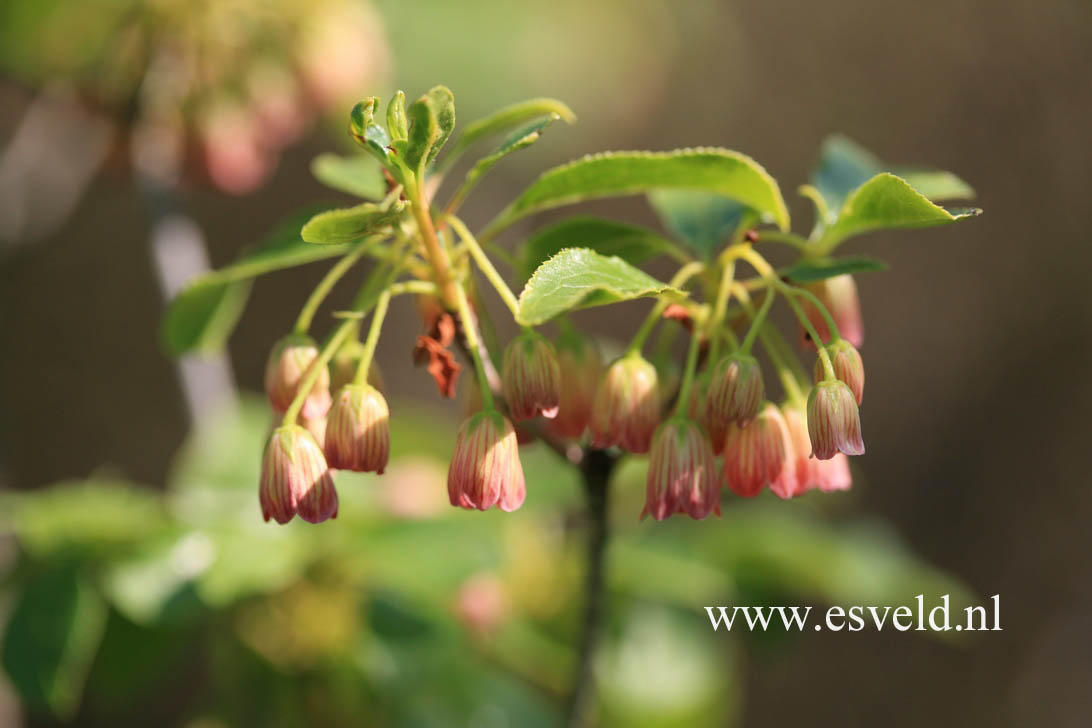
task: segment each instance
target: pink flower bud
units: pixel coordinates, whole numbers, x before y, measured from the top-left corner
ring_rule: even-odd
[[[853,394],[858,405],[862,402],[865,377],[862,358],[856,348],[848,340],[840,339],[825,347],[831,360],[836,378],[848,385]],[[814,380],[817,384],[825,379],[825,373],[821,359],[817,358],[814,369]]]
[[[360,341],[355,341],[344,346],[336,352],[330,362],[330,381],[329,388],[331,392],[337,392],[344,386],[354,381],[358,366],[365,347]],[[366,383],[381,391],[385,391],[384,380],[381,371],[374,358],[370,364]]]
[[[591,419],[592,443],[595,448],[604,448],[617,445],[633,453],[643,453],[648,452],[653,434],[659,421],[661,403],[656,368],[638,354],[627,354],[612,363],[601,378],[596,391]]]
[[[816,385],[809,396],[807,408],[807,424],[814,457],[823,460],[830,460],[838,451],[849,455],[861,455],[865,450],[862,438],[858,408],[853,393],[847,385],[841,381],[831,382],[824,381]]]
[[[724,449],[724,474],[728,485],[735,494],[746,497],[756,497],[767,484],[778,497],[789,498],[795,494],[797,486],[795,465],[790,434],[784,417],[776,406],[767,402],[761,408],[757,416],[745,428],[736,423],[729,426]]]
[[[720,515],[720,495],[721,485],[710,443],[702,427],[693,421],[679,417],[667,421],[657,429],[652,442],[647,479],[646,502],[641,516],[651,516],[656,520],[662,520],[676,513],[686,513],[699,521],[714,513]]]
[[[725,424],[736,421],[745,426],[758,412],[764,396],[764,384],[758,360],[751,356],[737,354],[727,355],[717,363],[712,372],[708,393],[710,416]]]
[[[275,345],[267,362],[265,373],[265,389],[270,404],[276,412],[283,413],[288,410],[297,393],[302,381],[312,366],[317,363],[319,354],[318,348],[310,337],[290,334]],[[307,419],[316,419],[325,416],[330,406],[331,400],[329,390],[329,371],[323,367],[304,403],[300,414]]]
[[[560,397],[560,372],[556,354],[551,343],[533,331],[524,331],[509,344],[504,353],[502,369],[503,394],[511,415],[516,422],[540,416],[554,418],[558,412]]]
[[[806,285],[806,288],[820,300],[831,314],[842,336],[859,349],[863,342],[863,322],[856,283],[851,274],[844,274]],[[812,342],[813,347],[830,340],[831,335],[825,319],[812,303],[804,299],[803,303],[808,319],[822,338],[823,342]],[[806,343],[807,336],[805,331],[804,338]]]
[[[338,501],[332,475],[321,450],[310,433],[299,425],[289,425],[276,428],[270,437],[265,450],[260,481],[259,497],[264,521],[272,518],[283,525],[297,514],[306,521],[317,523],[337,516]]]
[[[714,455],[720,455],[723,450],[728,424],[717,417],[712,416],[708,392],[711,381],[711,372],[705,372],[696,378],[692,388],[688,410],[690,417],[701,424],[709,435]]]
[[[463,422],[457,433],[455,447],[448,471],[448,493],[451,504],[468,509],[486,510],[496,505],[505,511],[514,511],[522,505],[526,493],[524,476],[518,453],[518,444],[512,423],[495,410],[483,410],[471,416]]]
[[[349,384],[338,391],[328,417],[325,442],[325,454],[330,465],[335,468],[364,472],[375,472],[382,474],[387,464],[389,453],[389,409],[383,396],[373,386]]]
[[[574,331],[565,331],[558,340],[557,347],[560,376],[560,397],[558,414],[547,426],[560,437],[577,438],[582,436],[590,421],[596,389],[602,370],[602,363],[599,351],[594,341]]]
[[[852,482],[847,455],[839,453],[829,460],[820,460],[811,456],[811,444],[807,427],[805,410],[801,407],[786,406],[782,408],[791,438],[797,483],[795,494],[799,495],[807,490],[816,489],[826,492],[850,489]]]

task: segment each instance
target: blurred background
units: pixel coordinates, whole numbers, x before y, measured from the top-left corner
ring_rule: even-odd
[[[349,200],[317,183],[308,169],[317,153],[349,150],[344,121],[354,100],[403,88],[411,99],[438,82],[453,89],[461,123],[528,96],[553,96],[569,103],[581,119],[500,165],[466,206],[465,219],[480,226],[541,170],[594,150],[719,145],[751,154],[779,180],[801,231],[810,223],[809,203],[795,195],[827,134],[844,133],[886,160],[952,170],[976,187],[981,218],[941,229],[866,236],[846,248],[888,260],[892,270],[857,278],[865,314],[869,396],[862,411],[869,453],[855,462],[855,489],[844,495],[732,502],[721,521],[637,523],[644,467],[636,459],[618,473],[599,714],[604,725],[1006,725],[1086,725],[1092,664],[1091,495],[1088,465],[1092,307],[1088,296],[1092,174],[1092,6],[1082,0],[810,3],[631,0],[537,3],[426,0],[227,2],[9,0],[0,9],[0,353],[0,620],[7,621],[0,725],[556,725],[570,667],[580,593],[581,497],[573,475],[534,445],[525,451],[529,504],[516,515],[461,513],[443,504],[443,478],[459,412],[409,358],[419,323],[411,305],[394,306],[378,355],[393,413],[394,461],[386,477],[341,477],[342,516],[320,528],[262,526],[256,502],[258,456],[269,419],[254,402],[267,355],[325,269],[322,264],[259,279],[225,359],[200,365],[217,392],[240,390],[239,406],[189,398],[157,335],[164,297],[186,274],[230,262],[299,207]],[[903,604],[920,592],[982,601],[1000,593],[1002,630],[954,639],[899,632],[710,637],[704,604]],[[577,320],[602,336],[633,329],[647,302],[590,311]],[[658,224],[642,198],[591,206],[652,227]],[[170,212],[184,219],[179,250],[162,233]],[[349,300],[349,286],[335,290],[332,309]]]

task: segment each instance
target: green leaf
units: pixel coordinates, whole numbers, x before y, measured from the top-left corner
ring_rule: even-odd
[[[535,98],[507,106],[488,116],[468,124],[453,149],[451,155],[453,157],[479,139],[517,127],[523,123],[541,116],[555,115],[570,124],[576,122],[576,116],[568,106],[560,101],[548,98]]]
[[[405,93],[399,89],[388,104],[387,113],[387,124],[388,132],[393,141],[398,142],[403,142],[408,140],[408,123],[405,106]]]
[[[0,659],[11,683],[28,707],[48,710],[64,720],[71,717],[78,707],[88,672],[101,639],[108,611],[102,599],[72,565],[43,572],[29,582],[17,603],[6,628]]]
[[[410,126],[405,158],[411,169],[420,172],[424,165],[432,162],[454,129],[455,121],[454,99],[450,90],[443,86],[436,86],[413,103],[408,110]]]
[[[734,200],[719,195],[689,190],[661,189],[650,192],[647,198],[666,228],[674,235],[707,257],[732,237],[741,226],[748,225],[755,217],[746,206]]]
[[[798,283],[811,283],[844,274],[852,274],[868,272],[882,271],[887,269],[886,263],[877,259],[861,256],[848,256],[839,258],[802,259],[788,267],[778,271],[781,276]]]
[[[643,227],[590,216],[569,218],[540,230],[522,246],[519,257],[518,271],[523,280],[527,280],[542,263],[564,249],[574,247],[591,249],[602,255],[618,257],[634,265],[638,265],[660,254],[677,254],[673,243],[654,232]]]
[[[586,200],[643,193],[657,189],[682,189],[714,193],[737,201],[751,208],[762,217],[776,223],[783,230],[788,228],[789,216],[776,181],[750,157],[729,150],[712,148],[700,148],[661,152],[613,152],[587,156],[546,172],[534,182],[489,225],[483,235],[489,237],[519,219],[536,212]]]
[[[350,208],[329,210],[315,215],[304,225],[300,233],[303,240],[308,243],[327,245],[348,243],[361,240],[366,237],[385,230],[396,223],[405,209],[405,203],[397,198],[379,203],[366,202]]]
[[[834,224],[827,229],[819,245],[822,251],[828,252],[848,237],[877,229],[918,228],[942,225],[977,215],[981,211],[974,209],[947,209],[936,205],[902,179],[890,173],[882,173],[875,176],[852,193],[842,207]]]
[[[933,170],[902,168],[885,164],[870,152],[846,137],[839,135],[831,135],[822,143],[820,158],[812,175],[813,183],[827,204],[828,213],[827,224],[833,223],[835,216],[851,193],[868,180],[885,171],[894,173],[904,179],[921,194],[933,201],[953,199],[970,199],[974,197],[974,191],[967,183],[951,173]]]
[[[350,134],[360,145],[386,166],[389,160],[389,148],[391,144],[391,139],[386,129],[381,125],[375,122],[375,113],[378,109],[379,99],[375,97],[369,97],[354,106],[350,116]]]
[[[523,325],[538,325],[562,313],[573,310],[666,293],[683,294],[679,290],[657,280],[618,257],[607,257],[588,249],[570,248],[562,251],[539,266],[522,291],[519,301],[519,320]]]
[[[479,160],[467,173],[464,181],[453,197],[449,209],[457,208],[473,189],[481,178],[506,156],[534,144],[540,137],[543,130],[560,117],[555,114],[535,121],[519,129],[508,137],[495,151]]]
[[[236,263],[197,278],[185,287],[169,304],[160,327],[161,342],[169,354],[176,356],[191,352],[211,353],[221,349],[235,326],[247,299],[249,284],[238,284],[268,272],[342,255],[353,248],[349,245],[333,245],[321,246],[305,243],[300,237],[300,228],[315,212],[308,211],[293,216],[276,228],[258,248],[242,256]]]
[[[323,153],[314,158],[311,164],[311,170],[314,177],[326,186],[336,190],[360,197],[373,200],[381,199],[386,193],[386,184],[380,171],[380,166],[372,156],[358,155],[343,157],[330,153]]]

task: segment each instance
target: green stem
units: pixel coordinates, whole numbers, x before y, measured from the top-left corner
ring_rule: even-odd
[[[282,426],[287,426],[296,422],[303,405],[306,399],[318,378],[322,369],[326,367],[336,351],[358,323],[354,320],[347,320],[338,326],[323,347],[317,359],[307,371],[301,382],[294,399],[286,412],[282,421]]]
[[[766,295],[757,313],[753,316],[751,326],[746,335],[744,340],[740,346],[740,353],[744,355],[750,354],[751,348],[772,305],[775,298],[775,292],[772,286],[767,289]]]
[[[353,382],[357,386],[364,384],[367,380],[368,374],[378,341],[391,296],[391,289],[388,287],[379,295],[369,331]]]
[[[308,298],[299,315],[295,324],[294,333],[299,334],[307,334],[315,314],[322,303],[339,280],[372,246],[371,241],[362,244],[341,258],[324,276]]]
[[[478,266],[500,296],[517,321],[519,318],[519,305],[518,300],[482,249],[478,242],[463,222],[457,216],[451,215],[445,219],[465,243]]]
[[[640,352],[653,329],[660,319],[664,311],[671,302],[666,299],[660,299],[650,312],[638,330],[626,351],[627,355]],[[705,263],[694,261],[683,266],[678,270],[669,283],[671,287],[678,288],[684,285],[690,278],[699,273],[705,268]]]
[[[488,410],[495,409],[494,397],[487,377],[480,349],[480,343],[477,335],[475,322],[469,306],[465,292],[461,285],[454,286],[458,313],[461,320],[467,347],[473,362],[482,399],[483,409]]]
[[[714,332],[722,326],[725,318],[735,271],[735,260],[731,259],[724,262],[713,311],[710,321],[710,329]],[[721,337],[713,335],[708,359],[713,362],[718,361],[720,351]]]
[[[764,230],[758,233],[758,242],[771,242],[778,243],[790,246],[799,250],[803,250],[807,249],[809,245],[806,239],[793,233],[773,230]]]
[[[701,338],[701,328],[696,321],[691,335],[683,377],[675,406],[674,415],[681,416],[689,404],[690,391],[694,380]]]
[[[787,396],[797,404],[805,401],[800,385],[790,365],[782,355],[770,332],[772,327],[763,326],[758,327],[758,335],[768,356],[777,372]],[[758,315],[753,306],[748,292],[740,285],[735,289],[735,294],[740,301],[743,308],[751,318],[755,319]],[[790,356],[790,361],[797,366],[799,365],[794,356]],[[769,301],[774,297],[771,289],[767,295]]]
[[[839,340],[841,336],[835,320],[821,300],[812,292],[806,289],[797,287],[787,287],[797,295],[801,295],[807,297],[813,304],[823,317],[827,324],[831,337],[832,342]]]

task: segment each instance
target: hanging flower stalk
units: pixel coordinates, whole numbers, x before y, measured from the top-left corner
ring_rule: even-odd
[[[259,496],[265,519],[320,521],[337,515],[334,468],[383,473],[390,449],[387,402],[369,377],[387,309],[400,294],[416,293],[424,328],[413,352],[445,397],[454,396],[465,363],[477,383],[471,411],[453,437],[447,489],[452,506],[513,511],[537,495],[527,487],[519,456],[520,443],[537,436],[583,474],[589,505],[589,593],[601,590],[609,475],[615,463],[628,454],[649,454],[646,502],[641,514],[659,520],[678,514],[700,519],[719,514],[732,497],[757,497],[767,488],[780,498],[848,489],[852,481],[847,457],[864,454],[861,408],[864,388],[861,305],[854,276],[884,268],[876,259],[835,255],[845,240],[872,230],[934,226],[966,219],[979,211],[940,207],[938,198],[973,196],[966,184],[949,173],[915,170],[914,183],[879,169],[848,178],[836,157],[847,144],[826,146],[812,184],[800,188],[816,209],[809,235],[794,234],[778,184],[758,163],[743,154],[719,148],[593,154],[545,172],[475,235],[459,216],[459,209],[483,176],[505,157],[535,143],[554,121],[575,119],[562,102],[536,98],[467,125],[452,143],[457,123],[452,92],[438,85],[408,106],[399,91],[381,114],[379,98],[366,98],[352,110],[348,132],[378,162],[388,187],[385,198],[315,215],[303,225],[298,243],[260,252],[191,286],[168,312],[166,334],[176,352],[203,346],[229,331],[240,306],[240,281],[262,272],[322,258],[338,259],[305,304],[290,334],[274,346],[265,380],[271,408],[282,419],[267,445]],[[591,199],[645,193],[663,220],[669,236],[617,221],[585,217],[562,219],[518,242],[513,255],[496,242],[513,224],[541,211]],[[597,344],[568,317],[580,308],[624,303],[620,333],[642,297],[655,300],[619,357],[603,367]],[[314,317],[333,286],[366,258],[374,261],[353,303],[320,344],[311,332]],[[487,348],[479,331],[479,275],[505,306],[521,332],[501,352]],[[651,333],[681,327],[689,338],[686,354],[675,359],[678,379],[662,374],[670,346],[645,355]],[[778,304],[787,307],[803,334],[808,366],[769,316]],[[499,146],[470,165],[450,194],[444,184],[465,154],[487,137],[502,136]],[[578,684],[587,685],[599,600],[589,599]],[[676,274],[663,283],[637,267],[656,256],[678,263]],[[766,256],[772,246],[794,255],[791,264],[776,269]],[[577,718],[588,702],[586,691],[576,690],[569,711]],[[201,305],[215,286],[232,307]],[[493,258],[507,262],[512,275],[501,275]],[[508,281],[523,283],[518,297]]]

